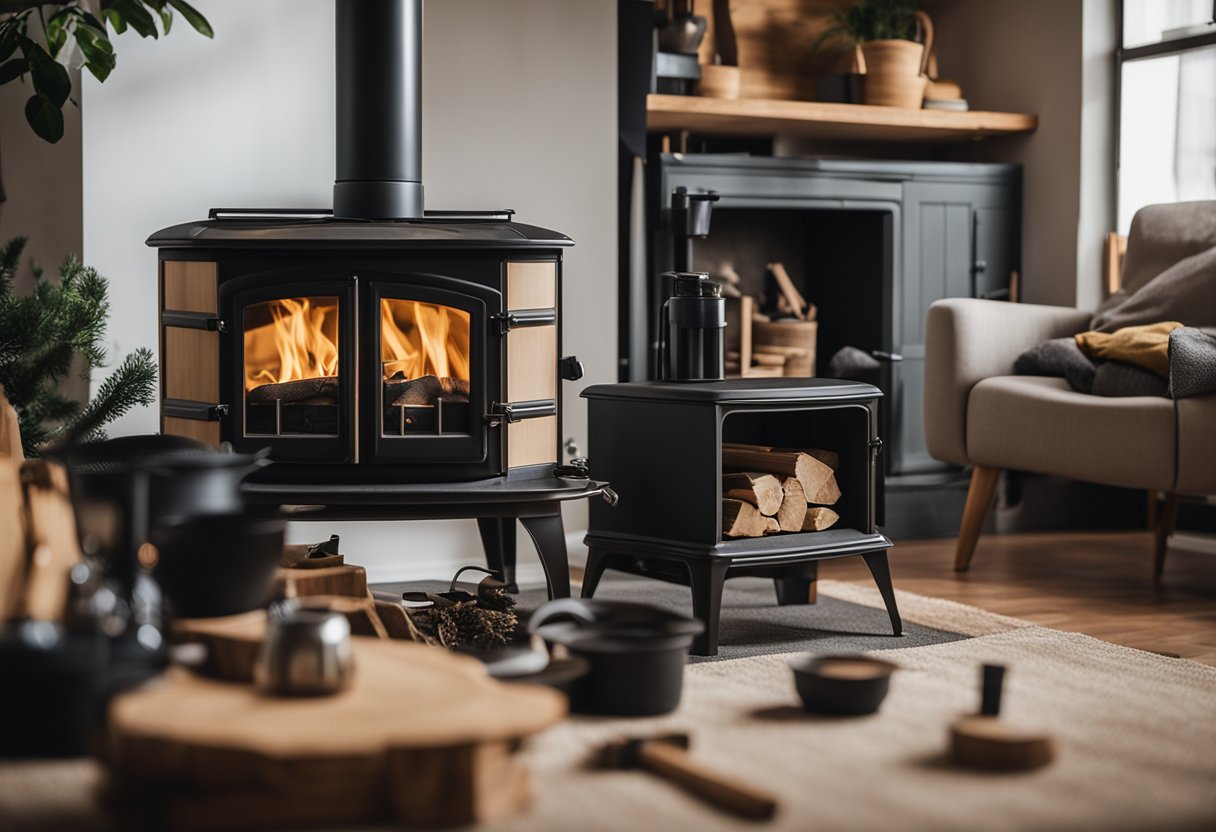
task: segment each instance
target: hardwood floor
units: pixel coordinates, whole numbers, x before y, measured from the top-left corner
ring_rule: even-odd
[[[1150,533],[1055,533],[980,537],[969,572],[953,573],[955,539],[898,543],[889,555],[895,588],[956,601],[1058,629],[1083,633],[1100,639],[1145,650],[1173,653],[1216,666],[1216,557],[1212,555],[1176,549],[1169,551],[1160,584],[1154,584],[1152,573],[1152,539]],[[819,577],[870,584],[871,579],[860,557],[822,563]]]

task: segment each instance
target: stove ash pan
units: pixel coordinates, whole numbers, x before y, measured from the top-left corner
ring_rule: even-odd
[[[214,213],[210,220],[158,231],[148,242],[160,249],[161,431],[249,451],[268,447],[277,463],[255,475],[260,481],[341,485],[476,481],[490,478],[550,475],[560,456],[561,381],[582,375],[576,358],[561,358],[561,251],[571,242],[560,234],[511,222],[509,214],[442,216],[407,222],[351,222],[322,217],[227,216]]]

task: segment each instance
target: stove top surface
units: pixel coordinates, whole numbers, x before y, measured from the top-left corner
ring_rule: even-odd
[[[403,220],[367,220],[336,218],[327,210],[289,209],[212,209],[207,219],[178,224],[157,231],[148,238],[147,245],[158,248],[257,248],[279,247],[302,248],[409,248],[413,249],[542,248],[567,247],[573,245],[571,238],[556,231],[513,221],[513,211],[428,211],[424,218]]]

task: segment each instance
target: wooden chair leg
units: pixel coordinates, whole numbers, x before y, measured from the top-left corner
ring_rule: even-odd
[[[978,465],[974,467],[958,538],[954,568],[956,572],[966,571],[969,567],[986,515],[991,505],[1000,473],[1000,469]]]
[[[1163,573],[1164,563],[1168,547],[1168,539],[1175,529],[1181,496],[1174,493],[1167,493],[1158,513],[1157,522],[1154,531],[1154,577],[1160,577]]]

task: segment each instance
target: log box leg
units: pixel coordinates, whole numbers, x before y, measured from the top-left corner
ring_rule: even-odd
[[[969,567],[986,515],[991,505],[1000,473],[1000,469],[976,465],[973,471],[958,538],[954,568],[956,572],[966,571]]]
[[[563,523],[560,513],[548,515],[521,518],[521,523],[535,543],[546,577],[549,599],[570,597],[569,568]]]
[[[479,531],[485,552],[488,567],[496,573],[506,585],[509,593],[518,593],[516,581],[516,539],[514,518],[501,518],[489,517],[477,519]]]
[[[599,549],[589,547],[582,583],[581,598],[592,598],[600,580],[608,565],[609,553]]]
[[[716,655],[718,651],[718,631],[722,596],[726,574],[729,564],[725,559],[711,558],[706,562],[688,563],[693,600],[694,616],[704,624],[704,632],[694,640],[691,650],[693,655],[708,656]]]
[[[902,636],[902,622],[897,606],[890,573],[887,552],[883,550],[866,554],[862,556],[872,575],[883,599],[890,619],[894,635]]]
[[[778,604],[782,606],[789,605],[807,605],[815,602],[817,574],[817,561],[812,563],[792,568],[789,574],[774,578]]]
[[[1157,521],[1154,531],[1154,577],[1159,578],[1163,573],[1164,563],[1168,548],[1168,538],[1173,532],[1177,521],[1180,499],[1180,495],[1173,493],[1167,493],[1158,513]]]

